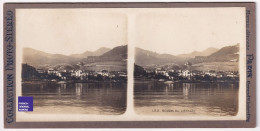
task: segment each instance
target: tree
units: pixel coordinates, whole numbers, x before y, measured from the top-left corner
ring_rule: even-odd
[[[34,67],[27,64],[22,64],[22,79],[24,80],[29,79],[33,79],[38,78],[39,75],[37,71],[36,72],[36,68],[34,68]]]
[[[134,67],[134,74],[135,78],[137,76],[145,76],[146,74],[146,72],[143,67],[139,66],[135,64]]]

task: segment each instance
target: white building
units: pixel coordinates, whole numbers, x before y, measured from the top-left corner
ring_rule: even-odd
[[[75,71],[75,76],[78,77],[84,76],[83,75],[83,74],[82,70],[79,70]]]
[[[192,73],[188,70],[186,70],[182,72],[182,76],[187,77],[193,76],[192,75]]]
[[[168,72],[166,71],[160,70],[156,70],[155,72],[156,74],[160,74],[165,76],[169,76]]]

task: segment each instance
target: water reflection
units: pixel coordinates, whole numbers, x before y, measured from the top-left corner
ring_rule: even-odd
[[[121,114],[125,112],[126,108],[126,83],[105,83],[99,82],[101,83],[71,83],[67,84],[65,83],[60,84],[54,83],[26,83],[22,85],[22,96],[33,96],[34,100],[34,113],[68,113],[91,114]]]
[[[189,83],[183,83],[183,93],[184,99],[188,99],[189,91],[190,93],[190,88],[191,84]]]
[[[197,115],[201,114],[206,115],[228,115],[233,116],[237,114],[238,108],[238,83],[179,83],[165,84],[161,82],[155,82],[143,83],[137,82],[139,83],[135,83],[134,90],[134,97],[135,111],[140,113],[149,114],[153,108],[162,109],[170,109],[174,108],[185,109],[196,109],[197,112],[193,113],[193,115]]]
[[[76,98],[79,99],[80,99],[80,97],[82,93],[82,83],[76,83],[75,88],[76,86]]]

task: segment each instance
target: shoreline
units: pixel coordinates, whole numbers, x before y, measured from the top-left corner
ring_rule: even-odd
[[[216,80],[218,81],[199,81],[185,80],[181,80],[177,81],[171,80],[160,81],[156,79],[152,80],[146,80],[134,79],[134,84],[137,83],[146,83],[155,82],[159,82],[168,84],[177,83],[239,83],[239,81],[235,80],[220,81]]]
[[[49,80],[51,81],[47,80],[49,81],[37,80],[25,80],[27,81],[22,81],[23,84],[28,83],[53,83],[60,84],[75,83],[127,83],[127,81],[86,81],[85,80],[83,81],[77,80],[73,81],[75,80],[65,81],[57,81],[59,80],[55,81],[53,81]]]

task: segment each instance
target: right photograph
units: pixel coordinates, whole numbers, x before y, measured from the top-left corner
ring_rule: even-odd
[[[162,11],[154,12],[149,12],[138,15],[136,19],[136,32],[135,36],[136,40],[135,49],[134,76],[134,108],[136,113],[144,115],[191,116],[225,116],[229,117],[236,116],[239,110],[240,69],[240,49],[241,44],[245,44],[245,11],[243,8],[223,9],[214,8],[210,9],[203,9],[193,8],[187,9],[177,9],[173,12],[166,12]]]

